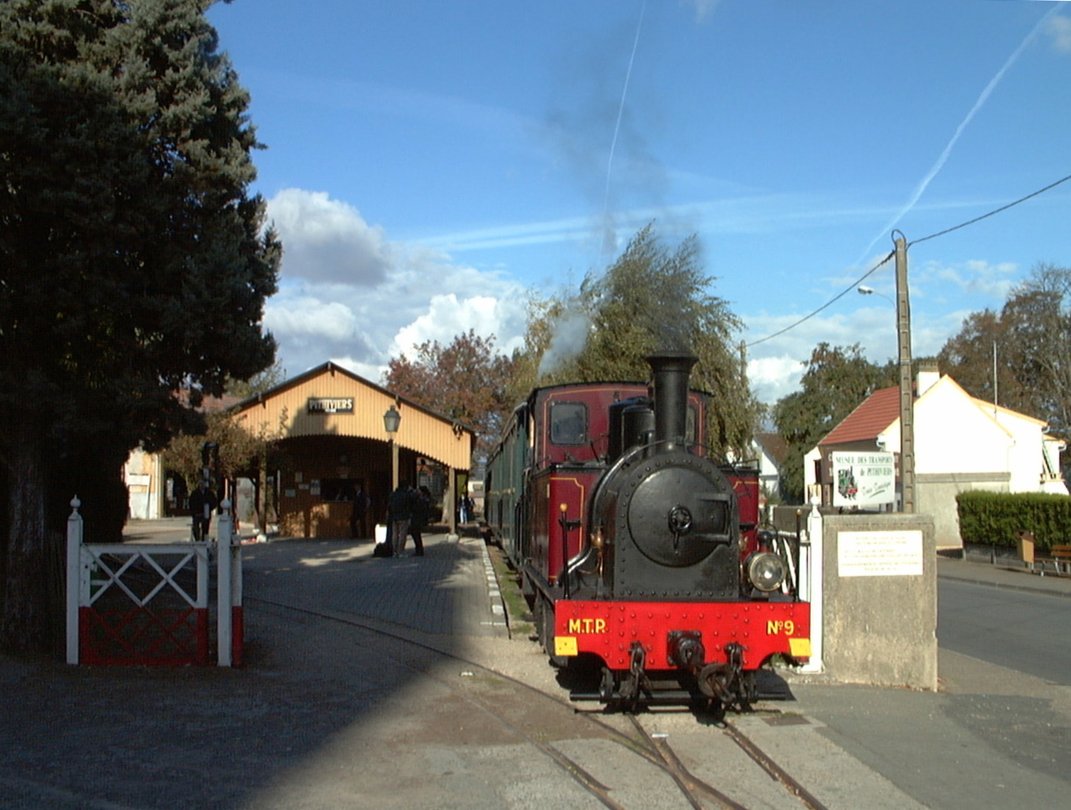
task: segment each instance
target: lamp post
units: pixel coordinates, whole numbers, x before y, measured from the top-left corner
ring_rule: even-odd
[[[881,293],[870,287],[865,285],[859,285],[857,288],[857,292],[862,295],[876,295],[886,300],[891,304],[896,305],[895,301],[886,295]]]
[[[392,483],[391,492],[398,488],[399,481],[399,471],[398,448],[395,439],[395,435],[400,427],[401,415],[395,406],[391,405],[389,409],[384,413],[384,427],[390,438],[392,467]]]

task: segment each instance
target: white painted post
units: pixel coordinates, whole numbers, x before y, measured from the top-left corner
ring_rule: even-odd
[[[244,650],[244,620],[243,597],[243,572],[242,547],[239,535],[235,532],[232,538],[232,581],[231,598],[232,608],[231,612],[232,620],[231,634],[232,640],[231,666],[239,667],[243,666]]]
[[[805,673],[820,673],[824,670],[823,656],[823,520],[818,508],[819,498],[811,499],[812,508],[807,519],[807,533],[809,541],[809,564],[807,568],[808,596],[810,603],[810,617],[811,655],[807,664],[800,669]]]
[[[231,666],[232,637],[233,633],[232,620],[232,559],[233,521],[230,512],[231,502],[226,499],[220,504],[217,531],[217,643],[217,664],[222,667]]]
[[[81,575],[81,548],[84,527],[82,515],[78,512],[80,501],[76,495],[71,501],[72,512],[68,519],[66,559],[66,663],[73,665],[79,664],[79,611]]]

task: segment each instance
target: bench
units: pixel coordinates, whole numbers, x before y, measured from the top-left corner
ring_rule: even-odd
[[[1052,557],[1057,574],[1060,572],[1061,561],[1066,565],[1069,573],[1071,573],[1071,545],[1054,545],[1049,550],[1050,556]]]

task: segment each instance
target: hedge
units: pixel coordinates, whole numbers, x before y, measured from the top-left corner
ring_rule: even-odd
[[[998,493],[982,491],[969,491],[956,496],[961,538],[964,543],[1015,547],[1021,531],[1033,532],[1035,540],[1035,549],[1042,551],[1071,541],[1071,498],[1061,495],[1038,493]]]

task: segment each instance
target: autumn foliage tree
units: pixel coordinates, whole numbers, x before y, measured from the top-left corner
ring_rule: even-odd
[[[206,443],[215,444],[218,448],[219,474],[226,479],[231,479],[239,475],[253,471],[257,461],[262,454],[261,441],[235,422],[229,413],[222,411],[206,414],[206,431],[202,434],[181,434],[174,437],[162,454],[162,459],[166,469],[182,475],[188,488],[192,490],[200,479],[203,463],[203,448]]]
[[[968,315],[959,332],[945,343],[938,356],[941,371],[949,374],[967,391],[978,399],[997,404],[1046,421],[1049,432],[1071,441],[1071,269],[1043,263],[1036,266],[1025,281],[1012,290],[1000,311],[986,310]]]
[[[483,458],[500,433],[503,418],[514,408],[509,393],[514,366],[512,359],[496,351],[494,336],[482,337],[471,329],[444,346],[437,341],[426,341],[415,348],[415,356],[391,358],[383,384],[392,391],[446,417],[460,422],[474,430],[477,436],[476,457]]]

